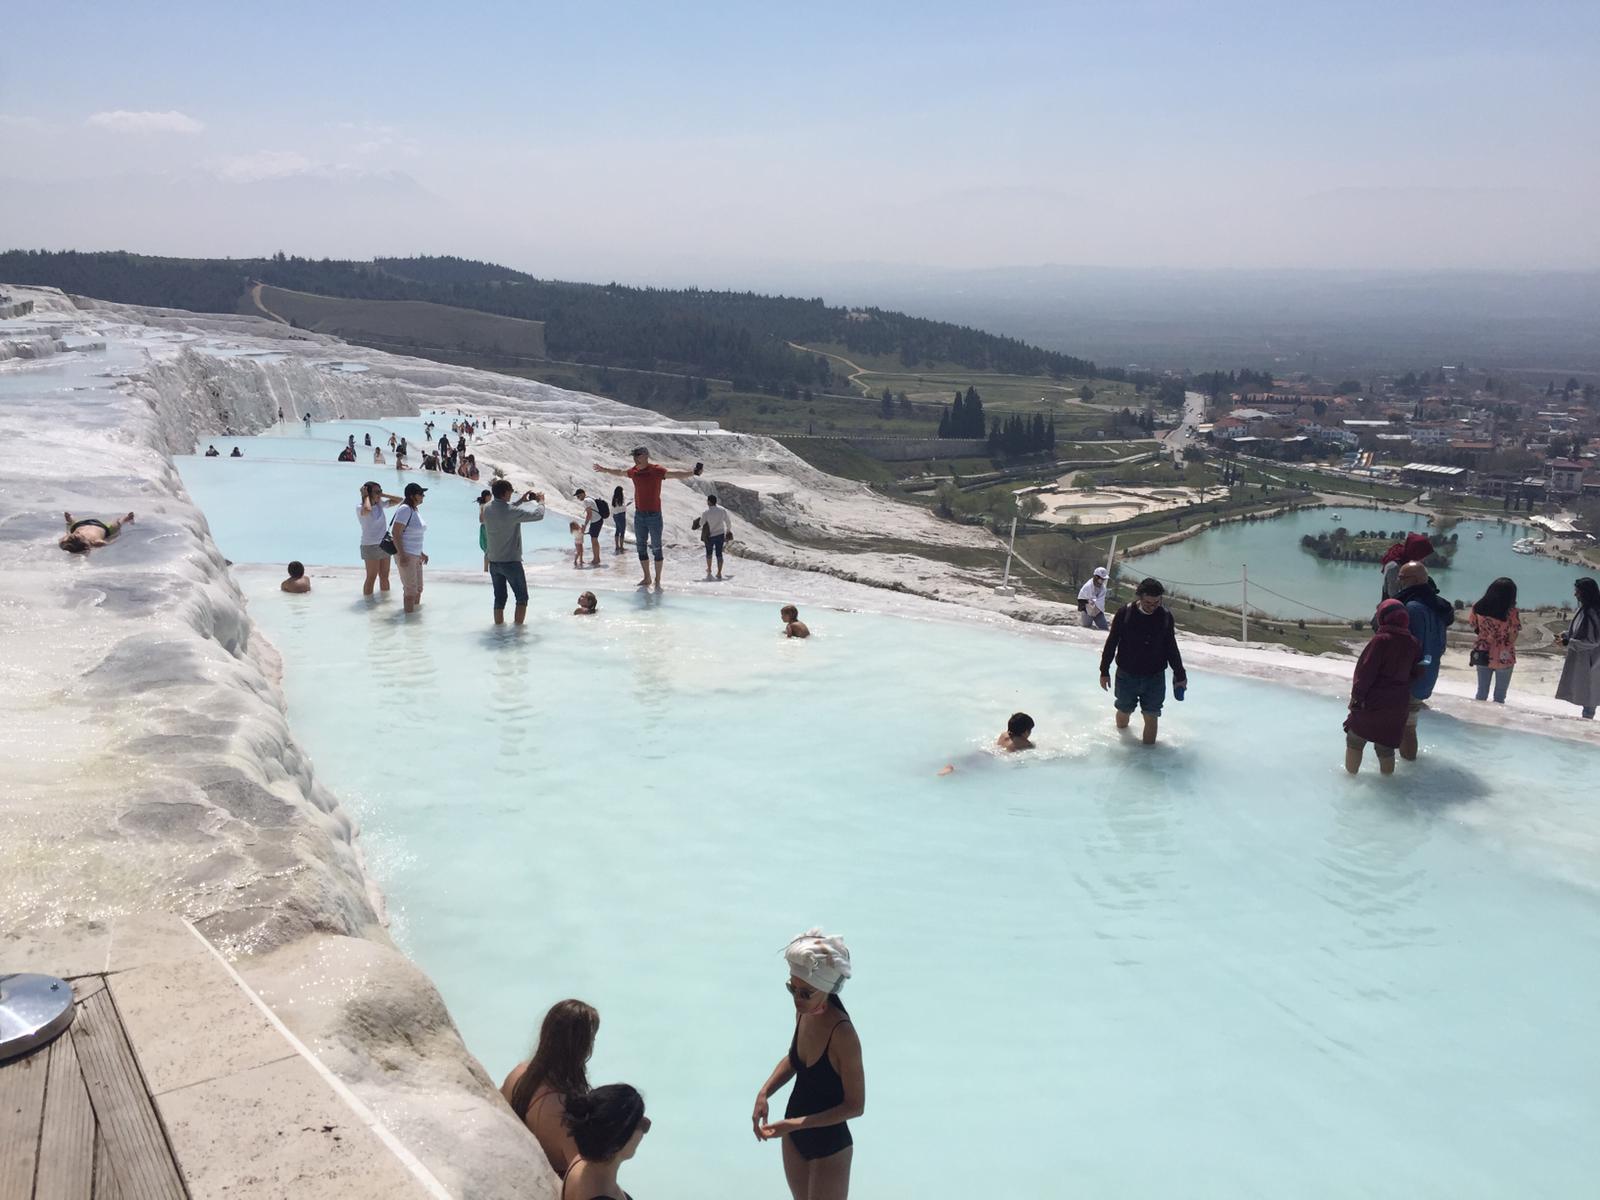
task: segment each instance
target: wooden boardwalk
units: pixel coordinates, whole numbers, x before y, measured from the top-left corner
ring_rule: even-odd
[[[71,1027],[46,1047],[0,1065],[0,1200],[187,1200],[189,1195],[167,1134],[104,975],[94,974],[73,979],[76,1013]]]

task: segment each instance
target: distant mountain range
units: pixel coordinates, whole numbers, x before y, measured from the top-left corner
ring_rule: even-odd
[[[863,356],[893,356],[906,367],[952,363],[972,370],[1061,377],[1101,376],[1091,361],[968,326],[883,309],[830,306],[823,301],[734,291],[650,288],[545,280],[496,264],[451,257],[379,258],[371,261],[315,260],[279,254],[259,259],[178,259],[118,252],[38,251],[0,252],[0,282],[51,286],[104,300],[212,312],[254,311],[243,302],[253,283],[315,295],[374,301],[421,301],[540,322],[551,359],[729,379],[737,389],[823,386],[832,374],[827,360],[790,344],[835,346]]]

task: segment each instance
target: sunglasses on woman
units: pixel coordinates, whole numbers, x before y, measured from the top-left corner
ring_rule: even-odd
[[[806,987],[797,987],[792,980],[785,982],[785,987],[793,997],[803,1002],[807,1002],[813,999],[818,993],[813,989]]]

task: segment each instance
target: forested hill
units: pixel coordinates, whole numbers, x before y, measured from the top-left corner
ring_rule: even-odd
[[[841,345],[851,354],[897,356],[906,367],[938,363],[1023,375],[1096,376],[1093,363],[963,326],[879,310],[831,307],[820,301],[733,292],[658,289],[542,280],[498,265],[450,257],[381,258],[371,262],[305,259],[281,254],[261,259],[174,259],[115,252],[0,251],[0,281],[49,286],[109,301],[211,312],[234,312],[252,282],[329,296],[384,300],[421,300],[544,322],[547,352],[556,359],[732,379],[736,386],[821,384],[830,372],[826,360],[791,349],[788,342]]]

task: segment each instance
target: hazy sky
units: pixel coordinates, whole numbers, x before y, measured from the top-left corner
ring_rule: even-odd
[[[7,25],[0,47],[0,243],[196,254],[456,252],[574,278],[727,280],[745,269],[852,262],[970,266],[1050,262],[1142,266],[1600,267],[1600,2],[1363,3],[1095,0],[1091,3],[526,3],[163,3],[53,3]]]

